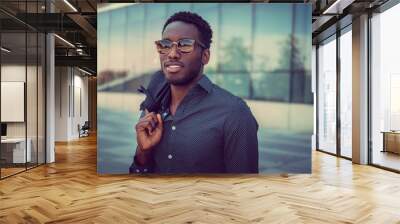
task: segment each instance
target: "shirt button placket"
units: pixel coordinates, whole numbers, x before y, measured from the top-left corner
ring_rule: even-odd
[[[175,140],[175,133],[176,127],[174,123],[172,123],[171,130],[172,130],[171,134],[172,140],[172,145],[170,146],[171,148],[170,147],[169,154],[167,156],[168,160],[171,162],[170,165],[169,169],[174,169],[172,168],[173,166],[172,164],[173,160],[172,162],[173,157],[172,150],[170,150],[174,147],[171,147],[174,144]]]

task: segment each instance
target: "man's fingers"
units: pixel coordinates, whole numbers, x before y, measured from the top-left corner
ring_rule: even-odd
[[[151,124],[151,122],[146,122],[148,123],[144,124],[144,129],[146,130],[146,134],[151,135],[153,134],[154,129]]]
[[[139,120],[140,121],[146,121],[144,120],[150,121],[154,121],[152,122],[157,123],[157,118],[156,113],[155,115],[152,111],[152,113],[150,113],[144,117]]]
[[[138,122],[138,123],[148,121],[155,123],[157,123],[157,119],[155,115],[153,116],[149,116],[141,118]]]
[[[147,114],[142,118],[147,118],[151,117],[156,118],[156,114],[153,112]]]
[[[153,133],[154,128],[150,125],[149,124],[146,128],[148,134],[150,135],[154,134]]]
[[[158,124],[157,128],[160,129],[164,128],[163,127],[163,122],[160,114],[157,114],[156,119],[157,117]]]
[[[147,129],[150,131],[150,130],[155,129],[152,126],[151,121],[149,121],[145,120],[147,121],[143,121],[139,122],[136,126],[136,129],[139,131]]]
[[[162,124],[162,119],[160,114],[154,114],[153,112],[148,114],[145,117],[141,118],[137,124],[137,131],[141,131],[146,130],[151,136],[154,130],[155,129],[162,129],[163,123]]]

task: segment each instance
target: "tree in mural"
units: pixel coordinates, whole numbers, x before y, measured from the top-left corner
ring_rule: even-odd
[[[302,49],[297,38],[292,35],[283,41],[282,50],[282,56],[280,60],[280,69],[283,70],[290,71],[289,74],[289,101],[301,102],[304,100],[305,88],[305,67],[304,63],[305,61],[305,57],[302,53]]]
[[[249,69],[252,58],[252,56],[249,49],[245,46],[244,41],[242,38],[238,37],[233,37],[227,41],[226,45],[222,47],[222,57],[221,66],[225,69],[223,70],[236,71],[240,71],[249,72],[250,69]]]
[[[282,56],[279,63],[280,65],[280,69],[284,70],[299,71],[303,71],[305,70],[304,65],[304,61],[305,59],[303,54],[302,56],[301,48],[300,48],[298,39],[295,37],[290,36],[284,40],[282,46]]]
[[[250,68],[252,60],[252,55],[249,48],[245,46],[244,40],[239,37],[233,37],[227,41],[225,45],[221,49],[221,59],[220,66],[221,70],[229,72],[230,71],[238,72],[244,75],[247,75],[249,79],[249,88],[247,94],[250,99],[253,95],[253,86],[250,75]]]

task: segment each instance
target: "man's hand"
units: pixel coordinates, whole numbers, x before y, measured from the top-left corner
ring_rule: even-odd
[[[148,113],[143,117],[139,120],[135,127],[136,131],[137,138],[137,142],[139,149],[143,151],[150,150],[160,142],[162,136],[163,128],[163,123],[160,114],[156,114],[153,112],[149,113]]]

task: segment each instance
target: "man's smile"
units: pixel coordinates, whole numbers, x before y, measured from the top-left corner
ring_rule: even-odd
[[[167,72],[172,73],[176,73],[178,72],[184,67],[182,63],[178,62],[166,62],[165,65]]]
[[[167,66],[167,71],[171,73],[175,73],[180,71],[182,67],[177,65],[169,65],[171,66]]]

